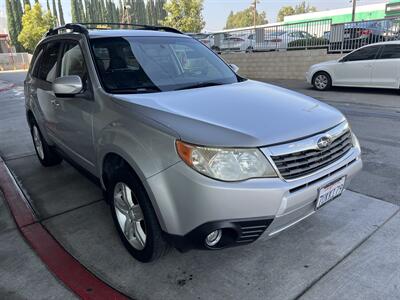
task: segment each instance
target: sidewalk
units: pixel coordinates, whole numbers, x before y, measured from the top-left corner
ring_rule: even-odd
[[[8,208],[4,201],[3,195],[0,191],[0,280],[0,299],[76,299],[75,295],[63,286],[46,268],[46,267],[26,243],[20,234],[11,216]]]

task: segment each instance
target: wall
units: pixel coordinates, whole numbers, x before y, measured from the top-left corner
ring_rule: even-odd
[[[334,60],[339,58],[344,55],[336,54],[327,54],[327,50],[322,49],[316,50],[306,50],[288,51],[266,52],[244,53],[230,53],[222,54],[222,57],[229,63],[236,64],[240,69],[238,73],[248,78],[257,79],[294,79],[305,80],[305,74],[311,65],[330,60]]]

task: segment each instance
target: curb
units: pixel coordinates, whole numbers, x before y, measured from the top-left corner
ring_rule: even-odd
[[[15,84],[8,84],[8,85],[1,87],[0,88],[0,92],[3,92],[11,89],[15,87]]]
[[[5,200],[8,205],[19,230],[28,244],[40,258],[47,267],[49,271],[63,283],[67,287],[82,299],[105,299],[124,300],[129,298],[113,288],[97,277],[87,269],[61,246],[57,241],[38,220],[33,210],[2,158],[0,156],[0,188],[3,192]]]

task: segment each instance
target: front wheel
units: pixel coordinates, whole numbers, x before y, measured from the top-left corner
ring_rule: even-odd
[[[331,87],[332,83],[331,78],[329,74],[325,72],[317,72],[313,77],[312,83],[314,87],[318,90],[323,91],[329,90]]]
[[[109,201],[114,222],[120,237],[124,245],[133,257],[142,262],[151,262],[161,257],[169,251],[169,246],[162,236],[162,231],[153,208],[145,190],[138,179],[132,174],[130,170],[118,170],[117,174],[111,176],[111,181],[107,189],[107,196]]]

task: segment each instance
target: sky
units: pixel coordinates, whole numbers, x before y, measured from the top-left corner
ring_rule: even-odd
[[[239,11],[249,7],[253,0],[204,0],[204,5],[203,16],[206,23],[205,30],[208,31],[215,31],[223,29],[228,15],[229,15],[230,11]],[[302,1],[300,0],[260,0],[258,7],[259,11],[265,11],[267,15],[267,19],[271,23],[276,21],[276,17],[279,10],[282,6],[290,5],[294,6]],[[351,0],[308,0],[309,4],[316,7],[319,11],[338,8],[351,7]],[[66,22],[71,21],[70,12],[70,0],[62,0],[63,9]],[[358,0],[359,5],[365,5],[386,2],[385,0]],[[4,15],[5,5],[5,0],[0,0],[0,15]],[[42,7],[46,7],[46,1],[40,0]],[[117,3],[119,1],[113,0]]]

